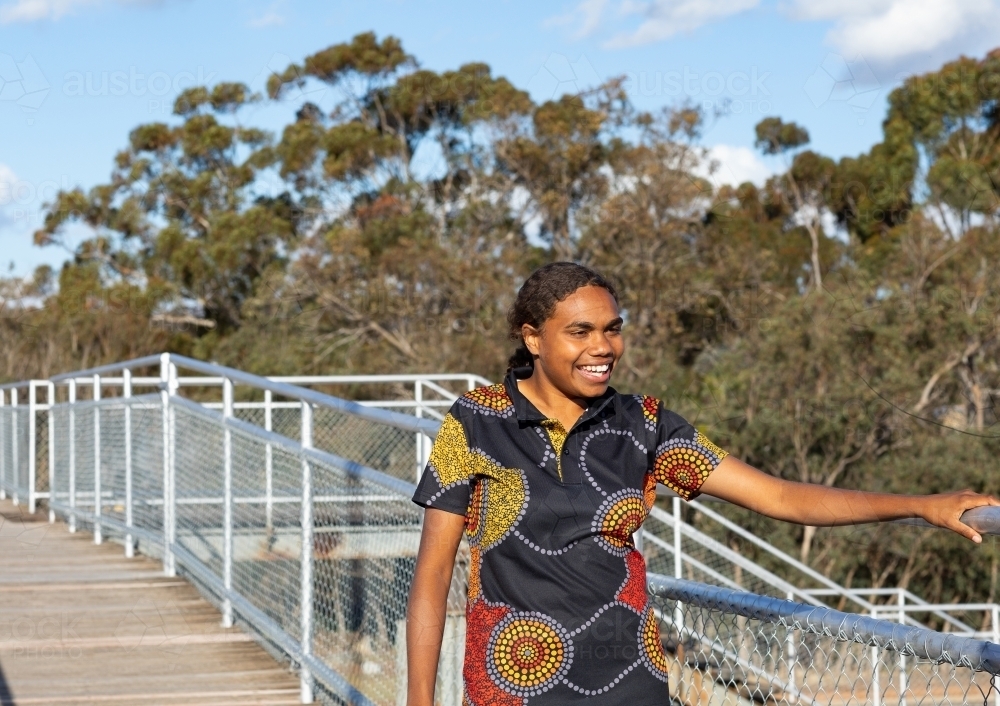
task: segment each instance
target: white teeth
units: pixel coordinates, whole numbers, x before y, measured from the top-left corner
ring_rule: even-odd
[[[594,366],[593,365],[587,366],[582,366],[583,369],[589,372],[596,373],[603,373],[608,371],[610,367],[609,363],[604,365]]]

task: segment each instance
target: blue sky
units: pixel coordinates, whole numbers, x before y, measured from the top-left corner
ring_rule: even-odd
[[[1,273],[27,274],[39,263],[60,264],[68,254],[55,248],[32,247],[31,235],[57,188],[90,187],[107,178],[113,156],[136,124],[166,119],[177,91],[200,82],[241,81],[260,84],[267,72],[364,31],[396,35],[424,67],[442,71],[469,61],[484,61],[539,100],[580,89],[611,76],[627,75],[635,105],[646,110],[688,101],[721,114],[710,122],[703,139],[720,163],[720,181],[761,180],[781,165],[753,153],[753,124],[771,114],[806,125],[816,149],[835,157],[863,152],[879,139],[886,95],[907,74],[929,70],[960,54],[979,56],[1000,43],[1000,0],[573,0],[564,3],[509,0],[451,2],[267,0],[0,0],[0,265]],[[290,117],[291,106],[272,104],[240,119],[268,128],[277,129]]]

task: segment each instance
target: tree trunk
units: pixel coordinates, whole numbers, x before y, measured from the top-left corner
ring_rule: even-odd
[[[803,536],[800,551],[800,561],[805,564],[807,564],[812,542],[818,528],[814,526],[804,526]]]
[[[807,227],[810,236],[812,249],[811,256],[811,264],[813,272],[813,283],[816,291],[820,292],[823,288],[819,254],[819,234],[815,224],[811,220]]]

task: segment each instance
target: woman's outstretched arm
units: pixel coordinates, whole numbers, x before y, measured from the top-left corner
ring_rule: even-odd
[[[831,488],[823,485],[789,481],[768,475],[728,455],[709,476],[700,491],[776,519],[812,526],[836,526],[910,518],[922,518],[934,525],[949,529],[977,543],[983,541],[978,532],[960,521],[962,514],[969,509],[985,505],[1000,505],[997,499],[967,490],[944,494],[919,496],[878,493]]]
[[[407,706],[433,706],[436,676],[445,623],[447,599],[457,550],[464,528],[464,516],[437,509],[428,508],[425,513],[417,560],[408,603],[406,630],[408,677]]]

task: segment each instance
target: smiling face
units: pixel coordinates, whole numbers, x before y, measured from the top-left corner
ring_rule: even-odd
[[[552,386],[566,397],[575,400],[600,396],[607,388],[615,363],[621,358],[624,348],[621,332],[622,320],[615,300],[607,290],[598,286],[586,286],[580,288],[557,304],[539,331],[526,324],[521,330],[525,345],[532,354],[537,356],[532,377],[537,377],[535,384]]]

